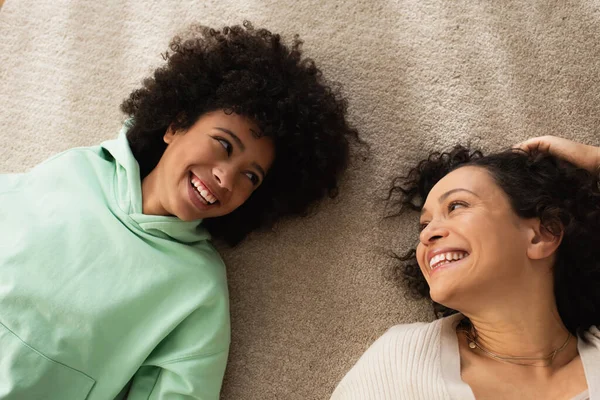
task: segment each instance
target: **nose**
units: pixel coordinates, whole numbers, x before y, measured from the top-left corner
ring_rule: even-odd
[[[433,244],[440,239],[447,237],[449,234],[448,228],[447,230],[442,223],[437,221],[431,221],[421,232],[419,238],[420,242],[425,245]]]
[[[234,179],[235,175],[231,167],[223,166],[218,166],[213,169],[213,175],[218,184],[221,188],[231,192],[233,189]]]

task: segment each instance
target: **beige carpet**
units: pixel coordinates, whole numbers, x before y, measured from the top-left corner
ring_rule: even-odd
[[[274,233],[255,234],[238,249],[223,252],[229,268],[233,325],[233,341],[222,399],[266,400],[273,399],[327,399],[337,382],[372,341],[393,324],[431,318],[426,306],[409,301],[382,278],[387,249],[399,249],[416,242],[416,219],[406,218],[382,221],[385,206],[380,200],[390,179],[432,149],[441,149],[458,141],[470,141],[487,149],[499,149],[531,136],[555,133],[599,145],[600,107],[600,7],[594,0],[541,1],[427,0],[195,0],[104,0],[6,0],[0,12],[0,172],[23,171],[56,152],[75,146],[95,144],[117,134],[122,118],[117,105],[159,62],[170,37],[191,22],[220,26],[248,20],[289,36],[298,32],[305,40],[305,52],[318,61],[327,75],[341,82],[350,101],[350,117],[372,148],[369,161],[356,160],[346,177],[338,200],[325,202],[315,217],[280,224]]]

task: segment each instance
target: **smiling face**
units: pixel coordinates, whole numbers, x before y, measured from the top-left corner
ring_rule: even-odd
[[[532,221],[519,218],[512,209],[507,196],[485,168],[473,166],[465,166],[451,172],[438,182],[428,194],[420,220],[422,229],[417,250],[417,261],[429,285],[431,298],[435,301],[448,307],[461,310],[465,304],[480,301],[487,296],[508,296],[524,279],[527,270],[529,244],[534,233]]]
[[[254,123],[245,117],[235,114],[227,114],[220,110],[202,115],[188,130],[175,132],[169,128],[164,136],[167,147],[157,166],[144,180],[142,185],[144,209],[144,214],[165,215],[173,215],[185,221],[223,216],[230,213],[243,204],[262,183],[275,157],[274,146],[270,138],[254,136],[258,129]]]

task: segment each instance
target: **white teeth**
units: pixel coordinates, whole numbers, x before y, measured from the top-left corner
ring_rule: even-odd
[[[434,269],[440,265],[459,260],[469,255],[465,252],[448,252],[446,253],[441,253],[433,257],[429,262],[431,269]]]
[[[209,203],[213,203],[216,199],[206,189],[199,190],[199,191],[202,197],[204,197]]]
[[[191,181],[192,185],[196,188],[196,191],[199,195],[207,204],[211,204],[215,203],[217,199],[213,196],[203,184],[194,176],[192,176]]]
[[[209,204],[206,199],[204,199],[197,191],[196,194],[198,198],[199,199],[204,203],[208,205]]]

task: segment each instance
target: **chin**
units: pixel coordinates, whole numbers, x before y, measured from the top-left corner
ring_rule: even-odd
[[[178,210],[178,212],[174,213],[174,216],[183,221],[187,222],[203,218],[194,212],[190,212],[190,210],[184,209],[182,210]]]
[[[455,292],[446,287],[430,287],[430,296],[433,301],[442,305],[449,308],[456,309],[459,298]]]

